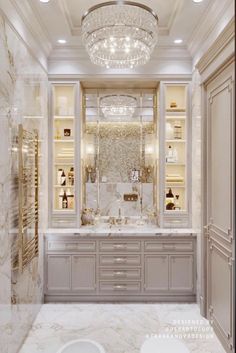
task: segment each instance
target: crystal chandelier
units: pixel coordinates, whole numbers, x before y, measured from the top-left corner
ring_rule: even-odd
[[[137,107],[137,100],[135,97],[128,95],[109,95],[102,97],[100,100],[100,106],[103,114],[105,118],[113,118],[118,119],[120,120],[128,117],[132,117]]]
[[[132,68],[147,63],[157,42],[158,32],[158,16],[147,6],[130,1],[107,1],[109,2],[99,4],[89,9],[82,19],[82,39],[91,60],[95,64],[109,68]]]

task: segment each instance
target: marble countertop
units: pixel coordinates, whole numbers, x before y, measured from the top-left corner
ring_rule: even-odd
[[[117,235],[127,235],[131,236],[133,235],[137,236],[150,235],[150,236],[157,235],[161,236],[162,235],[187,235],[191,234],[196,235],[200,230],[189,228],[160,228],[156,226],[146,226],[148,225],[142,226],[135,225],[117,226],[110,226],[98,225],[96,226],[85,226],[78,228],[50,228],[45,231],[45,235],[66,235],[68,234],[78,236],[89,236],[98,235],[103,236],[110,235],[108,236]]]

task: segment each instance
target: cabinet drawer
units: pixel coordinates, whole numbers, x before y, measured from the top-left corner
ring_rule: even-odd
[[[128,242],[124,241],[101,241],[100,244],[100,251],[106,252],[111,251],[125,251],[130,252],[134,251],[135,252],[139,252],[141,249],[141,245],[139,241],[132,241]]]
[[[125,265],[140,265],[141,261],[141,259],[140,255],[100,255],[100,265],[104,266],[109,265],[118,265],[116,266]]]
[[[96,242],[94,241],[48,241],[48,245],[47,247],[48,251],[71,251],[86,252],[95,251],[96,249]]]
[[[132,280],[133,279],[139,280],[141,277],[141,270],[139,269],[107,269],[101,268],[100,271],[100,279],[107,280],[111,279],[116,280],[128,279]]]
[[[179,242],[173,241],[145,241],[145,245],[144,247],[145,251],[152,252],[156,252],[161,251],[161,252],[180,251],[193,251],[193,242],[191,241],[183,241]]]
[[[110,282],[105,282],[101,281],[99,286],[100,288],[100,292],[103,293],[111,293],[115,295],[116,294],[118,295],[122,293],[122,294],[131,293],[139,293],[141,288],[140,282],[114,282],[116,281]]]

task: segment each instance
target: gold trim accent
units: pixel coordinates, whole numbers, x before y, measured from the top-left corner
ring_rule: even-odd
[[[114,5],[126,5],[135,6],[147,11],[153,15],[157,22],[159,21],[157,14],[149,7],[145,5],[136,2],[130,1],[110,1],[106,2],[95,5],[88,9],[82,17],[81,23],[82,25],[82,23],[86,17],[88,15],[94,11],[102,7]]]

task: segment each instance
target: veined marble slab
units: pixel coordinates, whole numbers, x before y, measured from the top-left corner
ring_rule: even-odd
[[[226,353],[213,332],[209,322],[200,315],[198,304],[55,304],[48,304],[43,306],[20,352],[21,353],[55,353],[66,343],[72,340],[80,338],[91,339],[96,341],[102,345],[107,353],[140,353],[141,347],[145,340],[151,337],[171,337],[171,335],[175,335],[177,339],[181,340],[190,353]]]
[[[45,231],[45,235],[66,235],[68,234],[78,236],[92,236],[97,235],[104,236],[117,235],[142,236],[146,236],[150,235],[151,236],[155,235],[159,236],[164,235],[168,235],[172,236],[179,235],[184,235],[195,234],[199,233],[199,230],[188,228],[181,229],[179,228],[159,228],[155,226],[151,227],[139,226],[120,226],[122,227],[114,226],[109,227],[99,226],[85,226],[80,228],[50,228]]]

